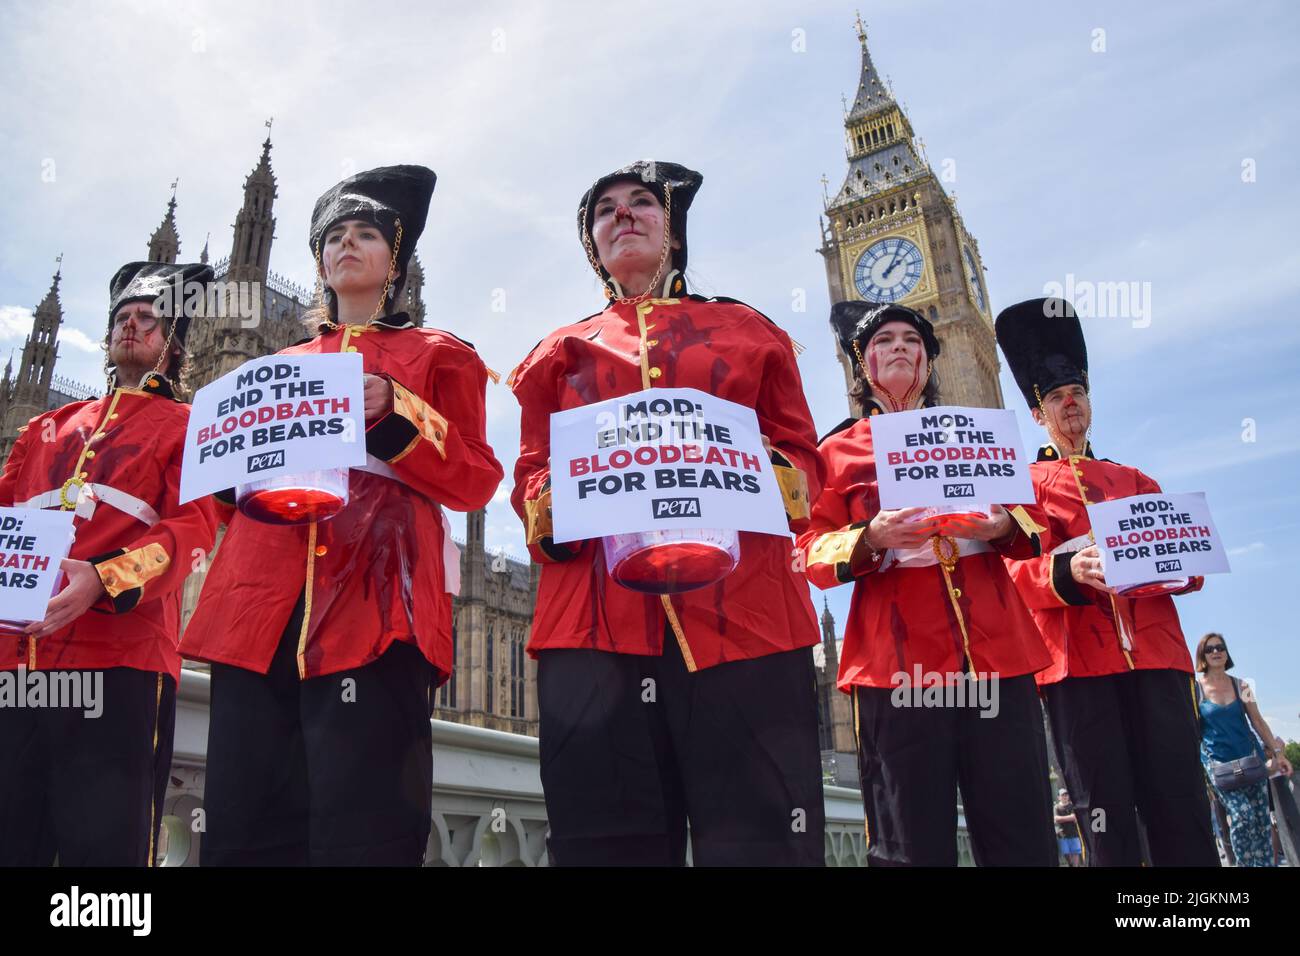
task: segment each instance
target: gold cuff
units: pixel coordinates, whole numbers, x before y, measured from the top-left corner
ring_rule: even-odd
[[[448,427],[446,419],[417,395],[395,381],[391,381],[393,393],[393,411],[409,421],[419,432],[421,437],[431,442],[442,458],[446,459],[445,442]],[[397,457],[404,457],[405,453]]]
[[[153,542],[144,547],[99,563],[95,567],[107,594],[114,599],[123,593],[143,586],[149,581],[165,573],[169,568],[171,560],[162,544]]]
[[[1040,535],[1048,530],[1046,527],[1039,525],[1031,518],[1021,504],[1007,510],[1011,517],[1028,538],[1036,533]]]
[[[785,509],[790,520],[807,519],[810,515],[809,495],[806,476],[801,469],[774,464],[773,466],[781,491]]]
[[[553,536],[553,525],[551,503],[551,489],[547,488],[537,499],[524,501],[527,529],[527,544],[532,545],[544,538]]]
[[[866,528],[860,527],[832,532],[820,536],[813,541],[809,549],[809,563],[825,564],[833,566],[849,562]]]

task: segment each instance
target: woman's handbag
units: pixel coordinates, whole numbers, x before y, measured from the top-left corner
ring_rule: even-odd
[[[1209,766],[1213,785],[1220,791],[1227,792],[1245,788],[1266,781],[1268,776],[1266,766],[1257,754],[1250,754],[1241,758],[1224,762],[1210,761]]]

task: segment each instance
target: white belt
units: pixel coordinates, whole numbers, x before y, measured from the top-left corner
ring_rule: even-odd
[[[127,493],[104,484],[86,483],[79,486],[74,511],[75,515],[86,520],[91,518],[100,502],[119,510],[151,527],[160,521],[160,516],[149,504]],[[62,508],[63,503],[63,489],[54,489],[19,503],[17,507],[37,509]]]
[[[928,541],[916,549],[888,549],[879,570],[883,571],[894,566],[909,568],[933,566],[939,563],[933,545]],[[987,542],[975,539],[953,538],[958,546],[958,559],[974,554],[994,550]]]
[[[1091,534],[1083,534],[1063,543],[1050,551],[1048,556],[1053,556],[1062,553],[1079,551],[1091,546],[1095,543],[1092,538]]]
[[[444,565],[444,589],[446,593],[458,595],[460,588],[460,567],[461,551],[452,538],[452,530],[445,510],[439,505],[439,511],[444,533],[443,553]],[[375,456],[368,454],[365,465],[351,466],[353,470],[365,471],[400,483],[406,484],[390,465]]]

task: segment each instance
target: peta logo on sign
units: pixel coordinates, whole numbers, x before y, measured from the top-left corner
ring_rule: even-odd
[[[944,498],[974,498],[974,485],[969,483],[962,484],[945,484],[943,488]]]
[[[1182,570],[1181,560],[1166,560],[1156,562],[1156,573],[1163,573],[1178,572]]]
[[[284,449],[276,451],[250,456],[247,462],[247,471],[251,474],[265,469],[284,465]]]
[[[699,498],[661,498],[652,500],[652,511],[654,519],[672,518],[701,517]]]

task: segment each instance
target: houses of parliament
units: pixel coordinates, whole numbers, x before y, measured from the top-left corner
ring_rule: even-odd
[[[906,113],[874,66],[864,26],[858,22],[861,63],[856,95],[844,115],[847,167],[841,187],[826,197],[821,214],[821,245],[831,302],[852,299],[903,303],[929,315],[944,346],[937,367],[946,403],[997,408],[1002,405],[991,309],[978,246],[927,160]],[[487,552],[484,539],[485,511],[469,513],[462,550],[462,586],[453,604],[456,662],[453,677],[436,692],[434,716],[497,730],[537,735],[536,665],[525,652],[538,575],[538,567]],[[256,164],[245,180],[229,255],[213,263],[218,281],[255,283],[262,291],[260,320],[211,319],[197,325],[190,334],[191,384],[196,389],[255,357],[275,352],[302,337],[301,317],[316,295],[270,270],[276,191],[269,135]],[[0,382],[0,458],[7,458],[18,429],[34,415],[93,393],[54,374],[61,314],[58,273],[38,307],[16,373],[10,361]],[[816,649],[822,750],[828,780],[856,787],[856,760],[849,697],[835,691],[838,651],[834,618],[824,609],[821,646]],[[173,197],[146,247],[148,260],[176,262],[180,248]],[[415,323],[424,323],[423,270],[414,256],[402,297]],[[184,621],[195,604],[202,581],[197,571],[186,584]],[[830,335],[829,340],[849,385],[852,366]],[[200,260],[209,261],[206,242]]]

